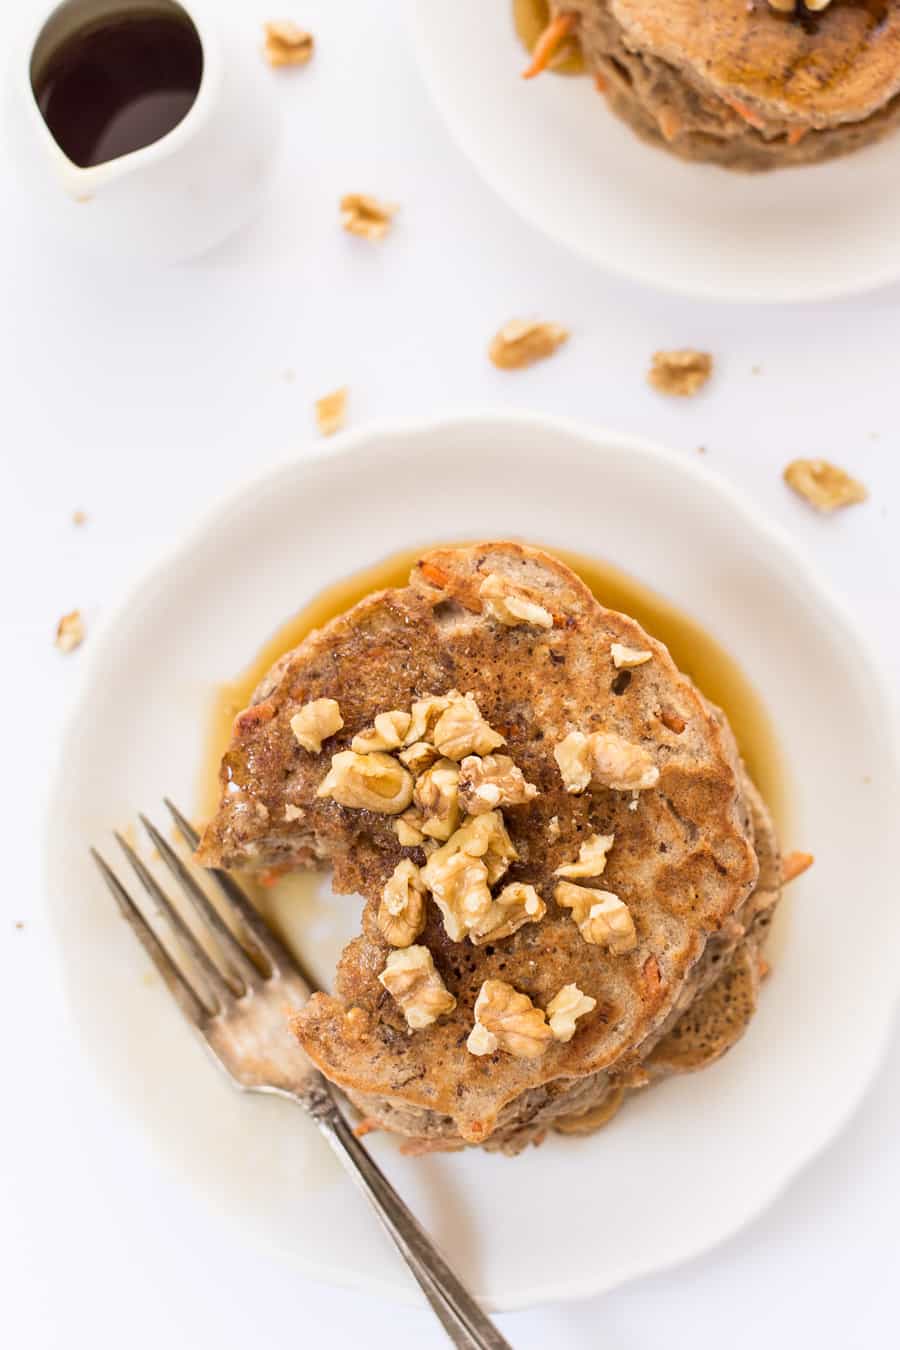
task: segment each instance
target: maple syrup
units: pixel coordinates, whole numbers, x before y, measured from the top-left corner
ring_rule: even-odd
[[[785,828],[786,795],[780,755],[771,722],[761,699],[734,659],[701,626],[660,595],[611,564],[554,547],[550,551],[575,571],[603,605],[635,618],[645,630],[667,646],[677,666],[694,681],[704,694],[726,713],[750,773],[781,827]],[[311,602],[280,627],[241,674],[216,690],[200,785],[199,815],[204,820],[213,814],[219,799],[218,768],[222,756],[229,743],[234,716],[249,704],[253,691],[276,660],[310,633],[375,590],[406,585],[413,566],[428,548],[401,551],[321,591]]]
[[[146,7],[126,8],[89,21],[55,44],[49,34],[38,41],[32,60],[31,75],[32,89],[48,129],[67,158],[82,169],[99,165],[150,145],[165,136],[181,122],[197,98],[203,74],[203,50],[197,30],[184,10],[170,0],[148,0]]]

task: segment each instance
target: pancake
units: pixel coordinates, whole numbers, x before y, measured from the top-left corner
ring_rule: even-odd
[[[793,15],[775,12],[764,0],[716,0],[669,0],[651,5],[642,0],[563,0],[553,11],[573,15],[585,61],[613,110],[645,138],[685,158],[711,161],[732,169],[757,170],[815,162],[844,154],[881,138],[900,121],[900,0],[835,0],[827,9],[812,15],[801,4]]]
[[[419,561],[406,588],[372,595],[310,637],[276,664],[237,723],[222,765],[223,801],[201,842],[197,860],[207,865],[251,867],[332,864],[334,890],[366,897],[361,935],[344,950],[333,997],[317,993],[292,1022],[295,1032],[314,1062],[378,1123],[418,1139],[472,1143],[499,1141],[578,1081],[627,1061],[669,1018],[712,936],[730,943],[728,924],[754,890],[759,871],[740,761],[728,726],[673,663],[666,649],[627,617],[603,608],[571,570],[540,550],[504,543],[434,551]],[[392,816],[316,796],[333,762],[381,714],[451,690],[474,695],[482,714],[537,795],[502,812],[516,856],[502,880],[535,887],[547,913],[492,943],[451,938],[439,907],[429,899],[418,945],[427,949],[456,1006],[427,1028],[410,1032],[401,1008],[378,981],[393,950],[377,924],[383,889],[401,860],[424,866],[424,848],[400,845]],[[542,1009],[570,982],[596,1002],[568,1043],[553,1040],[536,1059],[467,1050],[478,994],[487,979],[508,983]],[[586,838],[613,835],[601,886],[626,901],[637,934],[634,949],[617,954],[585,940],[570,910],[557,904],[555,869],[574,860]],[[554,750],[573,731],[614,733],[652,756],[659,781],[638,793],[593,783],[579,795],[565,790]],[[290,724],[301,708],[320,699],[336,700],[343,724],[317,754],[299,747]],[[498,621],[482,592],[488,578],[545,612],[550,626]],[[615,669],[611,644],[651,654],[635,669]]]

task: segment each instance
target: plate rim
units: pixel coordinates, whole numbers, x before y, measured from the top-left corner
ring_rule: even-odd
[[[120,620],[144,592],[159,584],[191,551],[194,541],[259,485],[302,472],[307,465],[352,456],[374,439],[425,436],[502,425],[562,435],[596,448],[608,445],[669,465],[720,498],[757,536],[768,540],[792,566],[803,584],[850,638],[877,691],[878,704],[887,714],[884,736],[885,753],[893,769],[893,789],[900,794],[900,716],[882,659],[842,598],[780,523],[771,520],[748,494],[712,469],[653,439],[566,417],[496,407],[422,417],[376,419],[323,440],[311,440],[295,448],[289,455],[236,480],[205,505],[187,528],[149,561],[136,566],[119,588],[118,599],[97,625],[82,670],[80,687],[63,723],[45,805],[43,844],[44,900],[63,1000],[71,1008],[65,955],[47,899],[63,865],[53,838],[53,824],[66,796],[65,766],[78,733],[79,718],[103,669]],[[856,1053],[857,1077],[840,1107],[811,1137],[802,1160],[772,1170],[754,1200],[725,1224],[718,1217],[676,1254],[622,1270],[598,1272],[595,1279],[558,1280],[521,1292],[478,1296],[491,1312],[515,1311],[547,1303],[597,1297],[627,1283],[680,1266],[728,1241],[768,1211],[791,1183],[813,1165],[842,1132],[859,1109],[886,1054],[900,1006],[900,980],[893,989],[884,989],[886,1004],[879,1033],[867,1039],[865,1053]],[[404,1303],[416,1303],[415,1290],[371,1275],[349,1275],[345,1268],[297,1258],[297,1268],[313,1279],[346,1288],[356,1288]],[[90,1053],[78,1034],[79,1053]],[[74,1027],[80,1029],[80,1018],[73,1016]]]
[[[441,82],[435,80],[426,27],[430,0],[406,0],[407,24],[424,86],[454,145],[474,169],[485,186],[521,220],[570,254],[609,276],[661,293],[704,302],[763,307],[787,304],[822,304],[872,293],[896,283],[900,277],[900,246],[894,265],[872,269],[842,283],[783,286],[761,295],[744,288],[714,287],[679,282],[677,268],[670,272],[620,264],[613,250],[602,256],[553,229],[541,214],[533,211],[528,200],[504,179],[497,179],[493,166],[480,152],[477,141],[468,135],[452,101],[446,96]],[[805,165],[794,171],[813,171],[816,165]]]

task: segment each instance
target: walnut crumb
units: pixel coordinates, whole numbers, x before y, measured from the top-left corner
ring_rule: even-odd
[[[611,644],[610,651],[613,663],[616,669],[632,669],[652,660],[652,652],[648,650],[636,649],[615,642]]]
[[[713,359],[711,355],[694,349],[674,349],[654,353],[648,376],[649,383],[661,393],[679,397],[692,397],[708,382],[713,368]]]
[[[550,1028],[555,1039],[563,1043],[571,1041],[575,1033],[577,1019],[592,1011],[596,1006],[596,1000],[582,992],[575,983],[564,986],[548,1005],[546,1011]]]
[[[341,430],[345,424],[348,390],[346,386],[338,389],[318,399],[315,404],[315,413],[318,429],[323,436],[329,436]]]
[[[505,981],[490,979],[483,983],[474,1007],[475,1023],[467,1041],[467,1048],[473,1055],[482,1055],[502,1050],[520,1059],[536,1059],[544,1053],[553,1037],[544,1012],[534,1006],[530,998]]]
[[[290,719],[290,727],[299,745],[310,753],[319,754],[322,748],[322,742],[340,730],[344,725],[338,702],[329,698],[320,698],[307,703]]]
[[[277,68],[306,65],[311,58],[314,50],[314,40],[312,35],[290,20],[272,20],[264,24],[265,39],[264,54],[270,66]]]
[[[561,828],[558,816],[554,815],[548,823],[548,827],[547,831],[548,837],[551,843],[555,842],[560,838],[561,832]]]
[[[488,349],[490,360],[498,369],[511,370],[524,368],[552,355],[569,337],[569,331],[556,323],[521,320],[512,320],[503,326],[492,339]]]
[[[379,240],[385,236],[391,227],[393,218],[399,208],[396,204],[383,203],[371,196],[363,194],[345,194],[340,201],[341,222],[345,231],[368,240]]]
[[[68,653],[74,650],[83,642],[85,635],[85,626],[79,610],[74,610],[64,615],[59,621],[56,629],[55,646],[64,653]]]
[[[783,478],[790,488],[822,513],[830,513],[837,509],[865,501],[869,493],[863,484],[838,467],[822,459],[796,459],[784,469]]]
[[[447,989],[441,976],[435,967],[432,955],[428,948],[420,945],[413,945],[390,953],[383,971],[377,978],[399,1005],[411,1030],[426,1028],[455,1008],[457,1000]]]
[[[593,834],[580,845],[578,858],[575,862],[561,866],[555,870],[554,875],[566,878],[590,878],[599,877],[605,869],[607,856],[614,843],[614,834],[605,835]]]
[[[571,910],[573,920],[578,926],[586,942],[592,945],[606,946],[612,955],[624,954],[634,949],[637,944],[637,937],[634,923],[627,905],[614,893],[575,885],[562,880],[555,888],[554,897],[560,906]]]

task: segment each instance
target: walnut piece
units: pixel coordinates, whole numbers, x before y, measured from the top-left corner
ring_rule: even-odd
[[[417,741],[400,751],[398,757],[414,775],[421,775],[435,763],[440,757],[439,753],[434,746],[425,741]]]
[[[425,836],[422,831],[423,820],[416,808],[410,808],[394,819],[393,826],[400,845],[404,847],[414,847],[421,846],[425,841]]]
[[[423,818],[422,831],[425,836],[446,842],[456,830],[460,821],[460,796],[459,792],[460,772],[459,766],[450,759],[440,758],[417,779],[414,790],[414,801]]]
[[[607,947],[612,955],[620,955],[633,950],[637,944],[637,935],[629,909],[614,893],[574,885],[566,881],[561,881],[556,886],[554,895],[559,906],[572,910],[572,916],[587,943]]]
[[[545,628],[552,628],[554,621],[551,613],[507,580],[496,573],[490,573],[479,586],[479,596],[484,602],[484,613],[506,626],[530,625]]]
[[[442,914],[446,932],[452,941],[463,941],[472,931],[480,931],[493,903],[490,888],[500,878],[517,855],[498,811],[471,818],[452,835],[448,841],[433,853],[419,875],[431,893]]]
[[[456,1005],[456,999],[447,989],[440,975],[435,968],[432,955],[428,948],[420,945],[413,945],[390,953],[383,971],[378,977],[379,981],[400,1006],[410,1030],[418,1030],[430,1026],[440,1017],[451,1012]]]
[[[460,768],[459,784],[460,800],[465,810],[473,816],[501,807],[526,804],[537,796],[538,790],[536,786],[526,781],[522,772],[508,755],[490,755],[482,757],[472,755],[463,759]]]
[[[341,198],[340,207],[343,228],[350,233],[368,240],[379,240],[385,236],[391,227],[393,217],[399,209],[397,205],[380,202],[371,196],[363,194],[347,194]]]
[[[503,326],[492,339],[488,349],[489,358],[497,368],[505,370],[521,369],[552,355],[569,338],[569,331],[556,323],[522,320],[512,320]]]
[[[817,510],[827,514],[837,509],[865,501],[869,493],[862,483],[854,479],[843,470],[822,459],[798,459],[791,462],[784,471],[783,476],[786,483]]]
[[[313,754],[321,753],[323,741],[341,729],[344,725],[338,702],[329,698],[320,698],[307,703],[291,718],[290,726],[295,738],[302,748]]]
[[[652,657],[652,651],[632,648],[619,643],[612,643],[610,649],[612,660],[616,669],[631,669],[650,661]]]
[[[799,8],[801,11],[805,9],[811,12],[819,12],[827,8],[832,0],[768,0],[770,7],[781,13],[792,13]]]
[[[547,834],[550,842],[554,843],[560,838],[561,832],[561,828],[558,816],[554,815],[548,823]]]
[[[349,750],[333,755],[330,771],[316,792],[317,797],[330,797],[343,806],[399,816],[410,805],[413,789],[413,778],[397,760],[381,752],[361,755]]]
[[[289,20],[273,20],[264,24],[265,37],[264,54],[271,67],[280,67],[306,65],[312,57],[314,49],[314,40],[311,34]]]
[[[392,875],[385,884],[376,917],[377,926],[387,941],[394,947],[402,948],[410,946],[424,929],[426,918],[425,902],[426,892],[420,880],[418,867],[409,859],[403,859],[397,865]]]
[[[434,724],[432,736],[433,742],[443,756],[459,761],[470,755],[486,755],[505,742],[504,737],[492,729],[484,719],[474,696],[470,693],[463,697],[455,696]]]
[[[405,745],[411,747],[416,743],[430,744],[435,724],[453,700],[458,700],[462,697],[455,689],[448,694],[441,696],[428,696],[413,703],[411,711],[411,720],[409,729],[405,738]]]
[[[556,1040],[566,1044],[573,1039],[577,1019],[592,1011],[596,1006],[596,1000],[584,994],[575,983],[564,986],[548,1005],[546,1011],[551,1032]]]
[[[574,795],[583,792],[590,782],[619,791],[638,791],[655,786],[659,778],[659,770],[648,750],[611,732],[595,732],[587,736],[574,730],[555,747],[554,752],[566,790]]]
[[[568,878],[588,878],[599,877],[605,869],[608,852],[612,848],[615,836],[613,834],[607,835],[594,834],[581,844],[577,861],[557,868],[553,875]]]
[[[553,1037],[543,1010],[535,1007],[529,997],[504,981],[489,978],[483,983],[474,1007],[475,1023],[467,1041],[467,1048],[472,1054],[483,1055],[499,1049],[521,1059],[536,1059],[545,1052]]]
[[[692,397],[706,384],[712,372],[713,362],[711,354],[691,349],[676,349],[654,353],[648,377],[649,383],[661,393],[678,397]]]
[[[73,610],[62,617],[58,622],[55,639],[55,646],[64,653],[68,653],[74,650],[83,642],[85,635],[85,626],[79,610]]]
[[[356,735],[351,742],[351,749],[360,754],[373,752],[394,750],[401,746],[409,727],[410,717],[408,713],[397,710],[378,714],[374,719],[374,726]]]
[[[532,885],[514,882],[503,888],[494,899],[483,917],[469,933],[470,941],[477,946],[510,936],[527,923],[540,921],[546,913],[546,905]]]
[[[348,391],[346,385],[318,399],[315,404],[315,412],[318,429],[323,436],[329,436],[341,430],[345,423]]]

